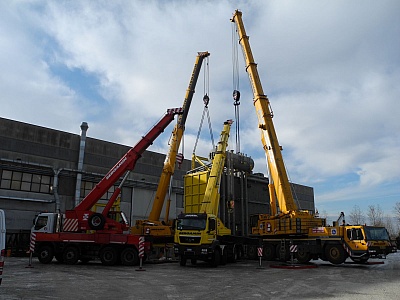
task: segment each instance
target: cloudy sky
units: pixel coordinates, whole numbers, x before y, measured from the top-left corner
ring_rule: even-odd
[[[343,210],[348,214],[357,204],[365,213],[369,205],[379,205],[386,214],[393,213],[394,203],[400,201],[400,65],[400,2],[395,0],[281,1],[155,1],[54,1],[17,0],[0,2],[0,117],[79,134],[81,121],[88,121],[90,137],[133,146],[163,114],[167,108],[181,107],[198,51],[210,51],[208,70],[200,75],[187,123],[184,145],[185,158],[191,157],[203,110],[202,96],[207,91],[210,97],[209,111],[215,140],[219,135],[224,120],[235,118],[232,91],[238,82],[241,93],[240,118],[241,151],[252,157],[256,164],[254,172],[266,173],[266,165],[252,99],[251,91],[240,48],[237,63],[233,56],[237,41],[230,19],[235,9],[240,9],[265,92],[269,97],[274,114],[274,122],[290,178],[294,182],[314,187],[316,208],[324,214],[335,217]],[[205,156],[212,146],[206,120],[196,152]],[[165,153],[173,124],[149,150]],[[231,147],[235,150],[235,131],[232,131]]]

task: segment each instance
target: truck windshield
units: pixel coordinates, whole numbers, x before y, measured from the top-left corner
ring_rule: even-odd
[[[363,240],[364,238],[361,228],[352,228],[347,230],[347,235],[350,240]]]
[[[366,238],[367,242],[369,240],[390,240],[387,230],[383,227],[365,227]]]
[[[48,216],[38,216],[34,227],[34,230],[39,230],[47,225],[48,220]]]
[[[180,230],[204,230],[206,227],[206,219],[198,219],[192,218],[188,219],[184,218],[185,219],[178,219],[177,222],[177,229]]]

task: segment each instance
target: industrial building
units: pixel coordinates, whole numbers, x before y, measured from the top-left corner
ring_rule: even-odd
[[[0,118],[0,208],[6,212],[7,247],[15,255],[24,253],[29,242],[29,232],[35,215],[42,211],[57,212],[64,212],[79,203],[131,147],[87,137],[88,123],[81,123],[81,135],[61,131],[3,118]],[[269,213],[268,179],[264,175],[239,172],[233,176],[233,192],[227,193],[228,176],[224,175],[221,185],[221,219],[238,234],[248,235],[250,226],[250,216],[257,213]],[[129,218],[130,224],[134,224],[136,219],[145,219],[150,211],[165,158],[164,154],[145,151],[123,186],[120,198],[120,208]],[[191,162],[185,159],[180,167],[175,169],[171,192],[171,207],[168,218],[172,219],[183,210],[183,177],[191,166]],[[299,201],[299,208],[314,211],[314,196],[312,187],[293,184],[294,191]],[[113,188],[104,197],[104,201],[112,194]],[[235,205],[227,207],[226,203],[233,201]],[[161,217],[165,219],[165,206]]]

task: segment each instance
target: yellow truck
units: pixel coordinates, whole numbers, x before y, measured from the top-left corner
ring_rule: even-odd
[[[193,265],[199,260],[208,262],[214,267],[225,264],[229,261],[235,261],[243,252],[244,245],[252,241],[256,243],[257,239],[251,239],[241,236],[232,235],[231,230],[226,227],[218,217],[220,198],[219,194],[221,177],[225,168],[226,150],[232,121],[228,120],[224,124],[220,139],[213,157],[211,166],[204,164],[201,168],[186,175],[184,180],[185,184],[184,212],[178,215],[175,228],[174,249],[175,255],[179,256],[180,266],[185,266],[189,259]]]

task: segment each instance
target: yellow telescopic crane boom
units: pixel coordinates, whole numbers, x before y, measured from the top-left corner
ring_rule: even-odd
[[[187,91],[186,92],[185,99],[182,107],[185,112],[179,116],[177,123],[174,128],[170,145],[169,152],[167,155],[162,172],[155,197],[152,209],[149,215],[149,221],[157,221],[159,220],[164,201],[170,181],[175,169],[176,157],[181,142],[185,127],[185,124],[191,103],[193,96],[195,92],[195,88],[204,58],[209,56],[209,52],[199,52],[197,56],[192,74]]]
[[[231,125],[234,121],[229,120],[224,122],[224,126],[220,136],[220,140],[217,145],[215,155],[212,161],[212,165],[205,192],[200,211],[202,213],[212,214],[218,217],[218,211],[220,200],[219,189],[225,162],[226,158],[226,149],[227,149],[230,130]]]
[[[236,10],[231,21],[236,24],[239,40],[244,54],[246,66],[246,70],[249,76],[253,92],[253,99],[258,119],[258,126],[261,131],[261,139],[268,161],[268,165],[270,176],[270,182],[269,186],[271,199],[271,215],[277,214],[276,207],[276,199],[277,197],[280,210],[284,214],[298,209],[293,196],[282,156],[281,150],[272,120],[273,115],[268,98],[264,93],[257,69],[257,65],[254,60],[249,42],[249,38],[246,34],[242,19],[242,13],[238,10]]]
[[[170,226],[164,226],[168,223],[169,207],[169,202],[166,209],[166,223],[162,224],[159,220],[170,183],[175,170],[175,165],[177,157],[177,153],[182,139],[185,128],[185,124],[193,97],[197,81],[200,73],[203,60],[210,55],[209,52],[198,52],[188,87],[186,93],[183,105],[183,114],[179,116],[177,123],[173,130],[169,150],[166,157],[155,196],[152,208],[148,218],[148,220],[136,220],[136,226],[132,227],[132,232],[137,234],[164,235],[171,235]],[[161,227],[157,230],[154,226]],[[145,226],[148,230],[144,230]],[[156,229],[153,232],[152,229]]]

